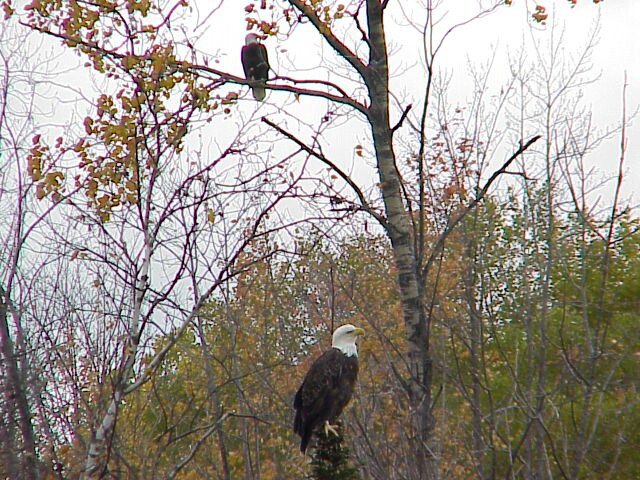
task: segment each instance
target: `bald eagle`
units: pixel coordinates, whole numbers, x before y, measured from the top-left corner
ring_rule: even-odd
[[[268,79],[269,66],[267,50],[263,44],[259,43],[259,37],[256,33],[251,33],[246,36],[245,43],[241,51],[241,59],[246,80],[257,83],[251,85],[254,98],[259,101],[263,101],[266,95],[264,84]]]
[[[350,324],[339,326],[334,332],[332,339],[332,348],[325,352],[312,364],[295,396],[294,407],[296,411],[294,423],[294,431],[301,436],[300,450],[303,454],[306,450],[314,430],[324,424],[325,436],[330,431],[337,436],[336,428],[328,422],[336,420],[350,400],[352,396],[358,372],[356,337],[363,335],[365,331]]]

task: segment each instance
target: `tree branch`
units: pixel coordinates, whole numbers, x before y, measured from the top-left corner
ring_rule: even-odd
[[[341,42],[332,32],[328,25],[323,22],[317,15],[314,10],[301,0],[289,0],[289,3],[295,7],[305,17],[309,20],[319,33],[329,44],[339,56],[343,57],[358,73],[364,79],[367,67],[360,58]]]
[[[336,90],[344,97],[349,97],[349,95],[339,86],[331,82],[326,81],[322,80],[299,80],[289,77],[277,75],[274,79],[278,79],[287,81],[292,83],[299,84],[318,84],[326,86],[332,88]]]
[[[299,146],[303,150],[310,155],[316,158],[336,172],[353,190],[361,203],[360,207],[366,212],[373,216],[386,230],[387,226],[387,223],[385,218],[379,213],[374,210],[368,203],[363,193],[355,182],[333,162],[328,159],[322,154],[317,152],[293,135],[283,129],[265,117],[262,117],[262,121]]]
[[[265,84],[265,88],[278,91],[286,91],[296,94],[324,98],[330,101],[349,106],[363,114],[368,115],[368,108],[351,98],[339,87],[328,82],[320,81],[304,81],[283,77],[277,77],[296,83],[317,83],[336,89],[341,95],[310,89],[305,89],[289,85]],[[172,61],[166,63],[169,69],[175,69],[200,75],[205,72],[213,75],[218,78],[212,78],[213,86],[219,86],[228,83],[251,86],[256,83],[244,78],[203,65],[194,64],[184,61]],[[23,25],[64,41],[71,41],[100,53],[101,55],[117,60],[122,60],[126,58],[147,58],[144,56],[130,55],[107,49],[95,43],[87,42],[82,39],[51,31],[44,28],[19,22]]]
[[[360,23],[359,18],[359,14],[362,6],[362,2],[361,1],[356,12],[357,13],[351,14],[353,19],[354,19],[356,26],[356,27],[361,34],[362,35],[362,39],[367,45],[370,49],[370,43],[367,32],[364,29]]]
[[[499,176],[505,173],[514,160],[522,154],[534,143],[542,137],[537,134],[524,144],[520,146],[502,166],[502,167],[492,174],[474,200],[461,211],[447,226],[444,232],[439,235],[437,239],[430,255],[422,270],[423,279],[426,276],[431,266],[439,251],[443,248],[445,241],[462,219],[485,197],[488,190]]]
[[[190,462],[207,438],[217,430],[225,420],[228,417],[233,413],[231,412],[225,412],[219,419],[209,426],[202,436],[193,444],[190,450],[175,466],[170,472],[168,472],[165,478],[172,479],[178,474],[180,470]]]
[[[412,107],[412,104],[408,104],[406,108],[404,110],[400,118],[394,127],[391,128],[391,132],[392,134],[398,129],[399,129],[406,118],[408,114]]]
[[[279,85],[265,82],[264,87],[271,90],[282,91],[286,91],[300,95],[314,96],[323,98],[338,103],[347,105],[368,116],[368,111],[365,106],[347,96],[345,92],[335,85],[321,81],[305,81],[297,80],[286,77],[275,77],[296,83],[319,83],[334,88],[339,91],[342,95],[338,95],[318,90],[306,89],[288,85]],[[252,86],[255,82],[246,80],[245,78],[236,76],[207,66],[181,63],[176,63],[178,67],[183,69],[209,73],[220,78],[214,79],[222,83],[233,83],[243,85]]]

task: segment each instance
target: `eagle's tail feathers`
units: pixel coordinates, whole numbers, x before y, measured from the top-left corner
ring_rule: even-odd
[[[302,421],[301,414],[300,410],[296,410],[296,413],[293,426],[294,428],[294,432],[297,434],[301,434],[302,426]]]
[[[306,429],[301,432],[301,438],[300,451],[304,454],[310,441],[312,434],[313,430],[311,429]]]
[[[264,87],[260,86],[253,86],[252,89],[254,98],[258,101],[262,101],[265,99],[266,95],[266,91]]]

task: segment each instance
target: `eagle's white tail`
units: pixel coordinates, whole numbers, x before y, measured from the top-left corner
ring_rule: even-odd
[[[266,91],[264,87],[260,86],[253,86],[252,89],[254,98],[258,101],[263,101],[266,96]]]

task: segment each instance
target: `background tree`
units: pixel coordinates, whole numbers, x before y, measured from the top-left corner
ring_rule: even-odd
[[[162,10],[145,3],[102,4],[41,2],[28,5],[26,19],[32,28],[63,39],[66,45],[77,50],[105,83],[91,113],[83,119],[84,132],[59,139],[52,148],[43,134],[35,136],[27,161],[37,198],[65,205],[60,215],[68,228],[53,228],[47,232],[60,252],[69,275],[76,274],[80,282],[74,304],[66,305],[62,298],[58,313],[64,325],[75,324],[64,341],[76,347],[71,363],[62,363],[63,374],[82,368],[73,386],[83,410],[77,424],[72,425],[74,448],[67,454],[74,475],[85,477],[116,475],[128,466],[118,442],[117,423],[123,399],[151,379],[162,360],[196,318],[202,306],[220,286],[248,267],[239,256],[249,243],[265,233],[267,214],[294,189],[297,179],[273,165],[263,169],[249,154],[243,157],[249,175],[245,180],[234,157],[241,150],[237,139],[231,139],[226,147],[207,151],[197,145],[184,150],[183,138],[198,122],[228,116],[235,97],[214,98],[212,92],[220,82],[203,83],[190,71],[179,68],[168,28],[152,24]],[[176,7],[163,20],[177,20],[182,10]],[[162,347],[149,356],[149,348],[162,339]],[[184,459],[174,459],[173,470],[178,473]],[[56,336],[48,348],[61,348]],[[86,451],[84,466],[79,469],[81,452]],[[194,434],[211,435],[196,427]],[[223,422],[222,413],[213,422]]]
[[[51,370],[65,378],[58,399],[69,399],[64,415],[41,408],[66,436],[50,441],[52,454],[73,475],[185,478],[282,478],[303,476],[309,468],[301,458],[289,458],[296,441],[290,431],[290,407],[296,378],[337,323],[365,323],[369,334],[361,349],[364,366],[357,398],[345,415],[345,436],[362,476],[369,478],[479,477],[572,476],[635,471],[625,439],[630,437],[612,388],[630,406],[624,414],[637,415],[630,393],[636,386],[624,369],[633,368],[637,343],[632,334],[617,352],[606,319],[591,316],[589,268],[597,264],[602,288],[600,308],[607,311],[616,286],[614,271],[634,268],[631,244],[615,249],[636,232],[632,214],[623,223],[619,198],[608,216],[592,215],[583,159],[593,146],[590,130],[570,121],[584,114],[577,103],[564,102],[579,76],[558,68],[566,59],[548,57],[542,50],[531,72],[522,57],[512,63],[513,78],[499,89],[490,87],[491,69],[471,77],[476,97],[459,106],[447,100],[448,79],[436,66],[450,32],[503,6],[498,1],[443,30],[431,1],[404,12],[401,2],[266,2],[246,7],[248,27],[293,40],[310,33],[323,45],[318,51],[328,74],[288,73],[283,59],[269,87],[275,99],[294,92],[284,104],[243,105],[242,80],[197,51],[186,4],[50,2],[31,3],[24,21],[76,51],[103,83],[78,132],[67,132],[60,142],[50,142],[46,132],[34,141],[27,162],[36,197],[61,210],[47,226],[57,269],[41,269],[55,301],[45,305],[35,297],[27,312],[41,328],[44,348],[56,354]],[[405,19],[422,41],[423,87],[417,95],[402,90],[389,73],[397,69],[389,36],[396,18]],[[359,132],[341,145],[333,136],[345,127]],[[488,191],[508,171],[507,191]],[[604,421],[615,424],[610,437],[597,435]],[[633,311],[618,322],[633,332]],[[545,148],[532,144],[541,133]],[[603,254],[595,237],[606,239]]]
[[[0,383],[1,408],[0,413],[2,458],[0,462],[0,474],[9,478],[39,478],[45,466],[57,457],[52,445],[61,432],[54,430],[51,409],[60,406],[56,393],[47,388],[48,362],[51,356],[37,348],[37,341],[46,331],[44,325],[53,318],[45,314],[36,323],[28,312],[33,304],[47,298],[46,289],[38,282],[43,272],[60,274],[59,270],[51,269],[47,266],[59,258],[56,249],[46,249],[45,224],[56,209],[57,204],[42,206],[37,200],[43,193],[30,177],[31,171],[24,159],[41,122],[53,121],[50,99],[54,91],[64,97],[64,92],[54,86],[56,78],[50,71],[54,57],[40,56],[48,53],[33,34],[12,22],[4,22],[0,35],[0,161],[0,202],[3,212],[0,219]],[[52,172],[40,170],[39,174],[54,185],[58,178]],[[39,439],[43,439],[44,447],[39,444]],[[64,125],[53,123],[58,129]]]
[[[578,416],[596,430],[607,407],[602,403],[593,404],[589,386],[582,389],[571,379],[573,362],[566,363],[566,347],[576,353],[595,351],[577,339],[583,335],[593,340],[591,332],[598,323],[594,315],[585,311],[582,321],[570,320],[570,309],[560,292],[566,274],[577,288],[590,275],[578,259],[591,256],[585,251],[599,243],[586,240],[591,235],[575,223],[577,218],[612,232],[611,213],[596,213],[594,206],[587,206],[593,188],[602,188],[585,171],[585,159],[611,132],[594,132],[589,122],[590,114],[575,94],[588,78],[589,48],[589,43],[573,64],[562,57],[556,47],[540,48],[543,76],[525,72],[526,85],[537,85],[531,78],[538,78],[548,95],[531,94],[517,97],[528,101],[517,104],[518,117],[533,119],[527,112],[544,112],[539,131],[545,131],[546,148],[521,163],[518,171],[523,185],[514,189],[497,205],[487,204],[487,213],[479,211],[463,225],[465,269],[460,275],[464,280],[464,309],[445,316],[455,364],[443,366],[461,396],[471,406],[472,433],[464,439],[470,459],[475,458],[475,475],[481,478],[510,477],[567,478],[613,474],[612,466],[596,448],[587,455],[592,459],[583,464],[591,443],[590,436],[575,423]],[[593,353],[590,374],[595,374],[605,357],[616,357],[622,363],[631,357],[611,353],[602,357]],[[616,212],[622,177],[619,173],[615,180],[611,210]],[[626,121],[623,114],[621,137],[622,148],[620,166],[624,163]],[[605,376],[624,377],[624,370],[612,365]],[[604,450],[619,452],[620,444],[611,438]],[[627,352],[637,349],[637,337],[632,332]],[[589,304],[599,296],[584,293],[582,303]],[[609,382],[601,378],[585,381],[590,385]],[[601,266],[589,268],[589,272],[603,272]],[[609,255],[592,257],[598,263]],[[622,319],[617,325],[629,328]],[[508,378],[496,373],[509,372]],[[606,235],[599,233],[606,245]],[[628,278],[622,283],[633,284]]]

